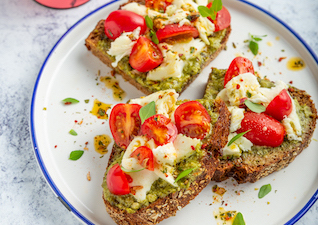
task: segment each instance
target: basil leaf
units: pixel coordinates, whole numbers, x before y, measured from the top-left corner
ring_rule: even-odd
[[[247,130],[247,131],[240,133],[234,136],[229,142],[227,146],[229,146],[233,143],[238,139],[244,135],[245,134],[249,132],[250,131],[252,130]]]
[[[257,55],[259,47],[257,42],[251,40],[249,44],[249,47],[253,54],[256,55]]]
[[[258,113],[264,112],[266,111],[266,107],[260,104],[257,104],[252,102],[248,100],[245,100],[244,103],[251,111]]]
[[[175,181],[175,183],[182,178],[190,174],[195,168],[191,168],[186,170],[185,170],[180,173],[177,177]]]
[[[202,17],[206,17],[211,16],[211,12],[209,8],[205,6],[198,6],[198,10],[200,14]]]
[[[253,37],[251,38],[255,41],[261,41],[262,39],[258,37]]]
[[[155,102],[153,101],[144,106],[139,110],[139,115],[141,119],[142,123],[148,118],[156,114]]]
[[[72,135],[75,136],[77,136],[77,132],[72,129],[68,132]]]
[[[84,151],[82,150],[74,150],[76,151],[72,151],[70,154],[70,155],[69,159],[72,160],[76,161],[77,160],[83,155]]]
[[[72,98],[66,98],[61,101],[66,105],[73,104],[80,102],[79,101],[79,100]]]
[[[125,168],[122,166],[121,167],[122,171],[127,172],[138,172],[143,170],[146,168],[144,168],[137,170],[129,170]]]
[[[215,14],[222,9],[222,0],[214,0],[211,7],[211,11]]]
[[[232,224],[233,225],[245,225],[245,223],[242,213],[238,212]]]
[[[147,14],[145,17],[146,24],[149,29],[153,30],[153,22],[149,16]]]
[[[152,38],[152,40],[155,44],[159,44],[159,41],[157,37],[156,33],[153,33]]]
[[[271,185],[269,184],[265,185],[263,185],[260,189],[258,194],[258,198],[260,198],[260,199],[267,195],[271,190]]]

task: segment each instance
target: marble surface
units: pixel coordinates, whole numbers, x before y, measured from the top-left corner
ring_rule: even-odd
[[[1,191],[0,200],[0,224],[81,224],[81,222],[68,211],[55,196],[48,185],[39,168],[34,154],[30,138],[29,117],[30,103],[35,81],[42,64],[51,49],[60,37],[76,22],[85,15],[106,2],[105,0],[92,0],[77,8],[65,10],[55,10],[44,7],[31,0],[2,0],[0,4],[0,41],[1,45],[0,52],[0,144],[0,187]],[[258,5],[274,14],[291,27],[302,37],[317,55],[318,51],[318,30],[317,26],[318,20],[318,1],[312,0],[295,1],[285,0],[249,0],[254,4]],[[318,202],[316,202],[306,214],[295,224],[299,225],[318,224]]]

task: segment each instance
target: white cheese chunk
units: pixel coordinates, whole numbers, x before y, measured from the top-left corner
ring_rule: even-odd
[[[282,122],[282,123],[285,128],[288,140],[295,140],[302,141],[301,134],[302,136],[302,129],[301,127],[299,118],[296,112],[296,108],[293,98],[292,101],[292,111],[288,116],[288,117],[283,119]]]
[[[183,60],[179,57],[177,52],[172,52],[171,50],[167,49],[168,44],[159,44],[158,46],[162,53],[164,58],[162,64],[156,68],[148,72],[147,77],[148,80],[161,80],[172,77],[181,77],[184,65],[185,64]]]
[[[156,168],[155,167],[154,172],[157,176],[170,183],[171,185],[176,186],[178,185],[175,182],[175,180],[172,174],[174,170],[173,167],[166,165],[162,165],[158,168]]]
[[[117,38],[112,42],[111,41],[111,46],[107,53],[110,55],[115,56],[115,62],[112,63],[112,66],[115,67],[119,64],[118,63],[123,57],[128,56],[129,56],[136,41],[132,41],[130,37],[131,37],[135,40],[137,40],[139,37],[140,32],[141,28],[139,27],[138,27],[132,32],[127,32],[123,33]]]
[[[172,142],[169,143],[161,146],[159,146],[154,149],[152,149],[154,155],[156,159],[159,164],[167,164],[173,166],[177,157],[177,153],[175,148]]]
[[[200,16],[195,22],[194,24],[197,29],[198,29],[200,38],[208,45],[210,44],[208,39],[208,35],[209,36],[213,33],[215,29],[215,25],[206,17],[204,17]]]
[[[135,99],[131,99],[129,103],[133,104],[138,104],[142,106],[144,106],[149,103],[153,101],[155,102],[156,108],[156,113],[158,114],[162,114],[167,117],[171,119],[171,115],[175,110],[176,106],[175,104],[179,95],[174,89],[169,89],[167,90],[159,91],[149,95],[148,96]]]
[[[189,59],[192,55],[192,57],[198,54],[206,49],[206,46],[204,42],[200,39],[194,39],[192,38],[189,42],[185,43],[184,42],[180,43],[177,43],[171,46],[172,51],[179,53],[177,54],[182,54],[187,59]]]
[[[196,152],[195,150],[200,144],[201,143],[199,139],[195,138],[191,138],[186,136],[182,134],[178,134],[176,138],[173,143],[176,150],[177,156],[176,162],[178,162],[181,160],[190,156]]]
[[[141,5],[135,2],[131,2],[133,3],[129,3],[121,7],[121,9],[133,12],[144,17],[147,15],[147,11],[148,11],[147,7],[145,5]]]
[[[252,146],[253,146],[252,142],[250,141],[246,138],[242,136],[229,146],[228,145],[229,141],[238,134],[234,132],[235,133],[230,133],[228,137],[228,142],[222,150],[223,157],[224,156],[234,156],[238,157],[241,155],[241,151],[250,151]]]
[[[246,111],[242,108],[240,108],[235,106],[231,106],[227,108],[231,113],[231,119],[230,132],[233,132],[237,130],[241,127],[241,121],[243,120],[244,116],[244,111]]]

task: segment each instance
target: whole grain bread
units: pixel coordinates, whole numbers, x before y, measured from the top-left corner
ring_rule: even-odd
[[[105,20],[100,20],[94,29],[85,40],[85,45],[90,52],[97,57],[105,64],[109,67],[116,71],[116,73],[120,74],[123,78],[145,94],[147,95],[153,93],[155,91],[146,86],[142,82],[138,82],[134,77],[129,74],[119,66],[115,67],[111,65],[113,61],[112,57],[105,52],[107,51],[99,46],[99,42],[108,39],[104,33],[104,24]],[[204,60],[200,65],[200,70],[196,74],[192,74],[189,78],[186,79],[180,90],[176,90],[179,94],[183,92],[198,76],[202,70],[204,68],[214,59],[215,59],[220,52],[225,48],[231,31],[231,25],[226,30],[223,38],[218,49],[214,50],[210,55],[206,55]],[[145,77],[146,80],[146,73],[141,73],[137,71],[130,68],[133,75],[137,75],[140,77]],[[144,1],[136,0],[131,0],[128,2],[136,2],[140,4],[144,4]],[[174,87],[168,87],[163,89],[169,89]],[[111,47],[109,46],[103,46],[107,48],[106,49]],[[159,80],[155,82],[160,82]]]
[[[103,193],[103,198],[107,211],[113,220],[118,224],[126,225],[145,224],[145,225],[156,224],[165,219],[171,216],[175,216],[178,211],[185,206],[201,192],[210,182],[216,168],[216,160],[210,155],[211,147],[215,145],[217,140],[210,138],[205,142],[205,155],[200,159],[201,167],[195,180],[191,183],[187,189],[182,189],[166,196],[158,199],[147,206],[139,209],[134,213],[129,213],[125,210],[119,208],[110,202],[106,200]],[[223,131],[223,127],[222,124],[229,123],[225,120],[229,120],[229,116],[225,116],[229,113],[225,104],[222,100],[216,100],[211,106],[214,112],[220,115],[213,124],[212,137],[216,134],[220,135]],[[108,164],[109,168],[114,162],[125,150],[114,144]],[[105,181],[107,174],[106,172],[104,179]]]
[[[212,178],[213,181],[221,182],[232,176],[238,183],[255,182],[264,177],[276,171],[278,171],[288,166],[309,144],[316,126],[317,115],[317,111],[310,95],[304,91],[291,86],[288,91],[292,98],[298,101],[299,105],[308,107],[310,113],[302,111],[296,112],[299,114],[308,118],[306,125],[302,127],[303,131],[302,137],[302,141],[288,141],[285,137],[283,144],[279,147],[264,147],[264,150],[268,153],[263,155],[248,153],[243,153],[241,157],[233,159],[222,159],[221,154],[219,150],[227,143],[227,139],[224,135],[219,137],[219,141],[224,145],[220,148],[213,151],[213,156],[218,162],[216,170]],[[219,70],[213,67],[209,78],[205,93],[204,98],[211,99],[216,98],[217,93],[223,89],[224,77],[226,70]],[[228,127],[226,132],[229,132],[229,125]]]

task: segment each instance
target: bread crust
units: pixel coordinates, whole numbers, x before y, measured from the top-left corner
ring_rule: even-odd
[[[104,33],[104,20],[100,20],[97,24],[95,28],[89,35],[86,39],[85,41],[85,45],[89,51],[91,51],[93,55],[94,55],[99,58],[102,62],[114,70],[119,74],[127,81],[145,94],[148,95],[152,93],[152,91],[146,87],[143,86],[127,74],[122,70],[117,67],[115,68],[110,64],[112,64],[112,60],[103,52],[97,48],[98,44],[98,41],[102,38],[100,34]],[[229,36],[231,32],[231,26],[229,26],[226,30],[226,34],[223,39],[222,39],[220,48],[215,51],[201,67],[201,68],[200,72],[192,76],[191,77],[184,85],[179,93],[179,94],[183,92],[198,76],[202,70],[204,68],[214,59],[215,59],[220,52],[224,49],[228,40]]]
[[[232,177],[239,183],[253,182],[252,183],[257,181],[261,178],[267,176],[272,173],[280,170],[286,167],[308,146],[311,141],[312,136],[316,126],[317,115],[317,111],[313,102],[310,95],[304,91],[293,87],[288,89],[288,90],[293,99],[296,99],[300,105],[307,105],[312,113],[310,122],[306,128],[303,128],[302,141],[298,142],[294,145],[289,145],[289,148],[283,150],[270,153],[262,158],[259,163],[250,164],[245,162],[241,157],[234,160],[229,159],[229,160],[220,159],[220,149],[226,145],[223,143],[227,143],[227,136],[226,140],[222,140],[222,147],[214,149],[213,156],[218,162],[217,168],[212,178],[212,181],[220,182]],[[212,73],[209,77],[207,86],[213,82]],[[259,158],[255,159],[251,158],[249,162],[253,160],[259,160]],[[225,138],[223,135],[223,139]],[[229,133],[229,127],[228,130]]]
[[[163,198],[159,198],[148,206],[138,210],[134,213],[130,213],[115,206],[114,206],[103,197],[106,209],[112,219],[118,224],[128,225],[139,224],[143,224],[147,225],[156,224],[165,219],[171,216],[175,216],[178,211],[185,206],[201,192],[210,182],[216,169],[217,160],[210,155],[211,148],[214,144],[213,142],[209,142],[206,149],[207,154],[204,155],[201,161],[201,173],[194,182],[192,182],[188,189],[175,192],[170,194]],[[227,119],[229,124],[229,116],[226,117],[220,114],[218,119],[214,125],[212,136],[218,135],[224,131],[223,124]],[[228,115],[229,112],[225,104],[222,100],[215,100],[215,111],[221,113]],[[108,164],[108,168],[112,164],[114,160],[123,150],[115,144],[112,150]]]

